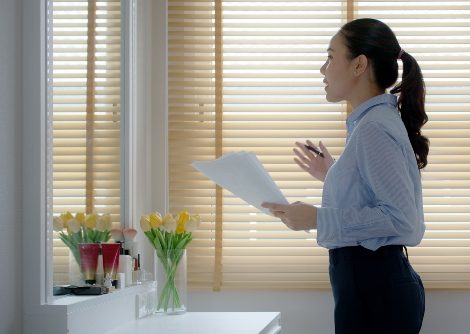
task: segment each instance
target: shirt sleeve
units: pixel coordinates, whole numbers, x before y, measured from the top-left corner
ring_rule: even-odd
[[[341,244],[353,242],[357,244],[370,238],[384,238],[413,235],[418,219],[418,215],[414,193],[414,187],[406,160],[399,143],[378,124],[374,122],[368,122],[359,129],[355,146],[358,170],[363,183],[371,194],[372,199],[369,206],[364,207],[318,208],[317,215],[318,243],[327,243],[332,242]]]

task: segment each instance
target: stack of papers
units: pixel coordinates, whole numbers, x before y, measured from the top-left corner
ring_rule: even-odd
[[[193,161],[192,166],[220,186],[267,214],[271,215],[268,209],[261,207],[261,203],[266,202],[271,202],[283,204],[288,204],[288,202],[269,174],[253,152],[237,152],[226,154],[216,160],[206,161]]]

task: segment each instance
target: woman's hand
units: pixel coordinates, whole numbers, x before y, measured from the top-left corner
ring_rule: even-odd
[[[334,161],[334,160],[326,148],[320,140],[319,147],[324,156],[324,157],[315,154],[311,151],[305,147],[305,144],[296,142],[298,148],[294,148],[293,150],[296,156],[294,160],[303,170],[307,172],[315,178],[321,181],[324,181],[329,168],[330,168]],[[317,149],[319,149],[309,140],[307,140],[307,144]]]
[[[317,223],[317,211],[316,207],[302,202],[295,202],[291,204],[280,204],[267,202],[263,202],[262,207],[269,209],[274,216],[280,218],[281,220],[286,226],[295,231],[316,229]]]

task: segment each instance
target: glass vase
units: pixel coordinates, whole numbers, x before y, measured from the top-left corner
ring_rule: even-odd
[[[71,255],[70,257],[69,255],[69,270],[68,275],[69,279],[68,280],[68,284],[71,285],[80,286],[84,284],[84,282],[82,278],[82,273],[80,267],[80,265],[75,258]]]
[[[163,250],[157,253],[157,304],[156,313],[161,314],[182,314],[186,312],[187,306],[187,270],[186,249],[172,249],[170,250]]]

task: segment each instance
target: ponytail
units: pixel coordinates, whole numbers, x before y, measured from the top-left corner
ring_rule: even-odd
[[[403,63],[403,70],[402,81],[391,90],[391,94],[395,94],[400,93],[398,100],[398,109],[400,112],[402,120],[408,133],[408,136],[415,154],[419,170],[423,168],[427,165],[427,158],[429,151],[429,139],[421,134],[421,127],[429,120],[424,108],[425,98],[425,86],[420,68],[414,57],[403,51],[400,57]]]

